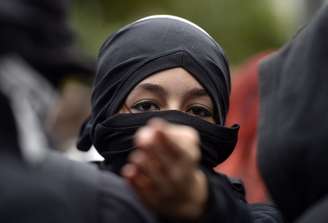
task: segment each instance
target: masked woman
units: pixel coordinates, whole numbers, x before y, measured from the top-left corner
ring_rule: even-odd
[[[279,215],[272,207],[263,205],[249,206],[245,202],[243,188],[240,183],[234,183],[225,176],[215,173],[212,168],[226,159],[232,152],[237,140],[238,126],[224,127],[225,119],[228,110],[230,89],[230,76],[228,64],[222,49],[210,35],[202,29],[189,21],[174,16],[152,16],[144,18],[126,26],[109,37],[102,46],[99,54],[97,72],[92,95],[92,114],[83,126],[78,144],[79,149],[86,151],[93,145],[105,159],[102,167],[122,175],[128,179],[139,194],[142,201],[162,218],[166,219],[216,222],[279,222]]]

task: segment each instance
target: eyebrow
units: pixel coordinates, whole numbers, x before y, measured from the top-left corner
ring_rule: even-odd
[[[165,98],[168,94],[166,90],[162,87],[159,85],[148,83],[143,83],[145,84],[141,84],[138,86],[144,90],[151,92],[163,98],[164,96]]]
[[[183,97],[186,99],[188,99],[196,97],[202,97],[206,96],[209,97],[208,93],[206,92],[207,91],[201,88],[195,88],[187,92],[185,96]]]

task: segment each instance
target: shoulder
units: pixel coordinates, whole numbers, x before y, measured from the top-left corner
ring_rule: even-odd
[[[102,170],[93,163],[83,163],[64,159],[57,154],[51,154],[47,159],[45,165],[49,172],[55,172],[54,176],[55,176],[63,182],[65,182],[66,188],[63,188],[68,197],[75,203],[71,206],[79,208],[78,212],[85,216],[84,217],[85,222],[94,222],[96,218],[101,222],[110,222],[114,219],[120,219],[124,222],[154,222],[154,218],[141,203],[132,189],[127,182],[120,177],[108,171]],[[57,170],[54,171],[54,166],[58,166]]]

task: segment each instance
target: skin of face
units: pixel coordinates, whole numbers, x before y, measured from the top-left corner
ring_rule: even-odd
[[[129,94],[120,112],[121,113],[137,113],[153,111],[178,110],[197,117],[209,122],[215,123],[213,112],[213,104],[211,99],[205,90],[195,78],[188,72],[182,68],[173,68],[156,73],[145,79],[136,86]]]

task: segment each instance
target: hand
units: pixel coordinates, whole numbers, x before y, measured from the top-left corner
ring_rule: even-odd
[[[186,126],[171,124],[159,119],[152,119],[148,125],[142,128],[136,133],[135,142],[137,150],[132,153],[129,158],[129,163],[122,169],[122,175],[128,179],[139,195],[144,204],[157,213],[163,216],[191,220],[197,220],[203,215],[208,197],[207,184],[207,180],[202,171],[197,167],[200,159],[199,138],[198,134],[193,128]]]

